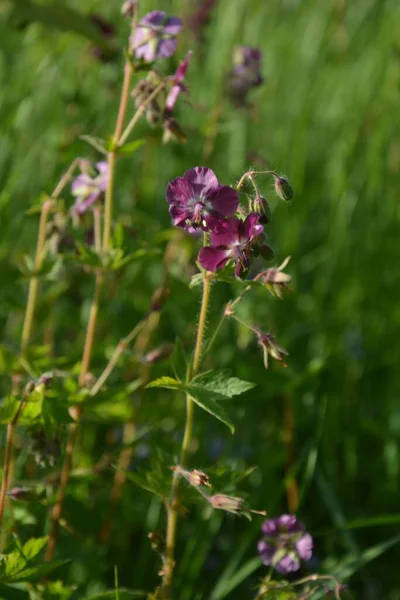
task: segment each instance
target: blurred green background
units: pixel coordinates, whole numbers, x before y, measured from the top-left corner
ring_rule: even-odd
[[[399,209],[400,157],[400,3],[396,0],[220,0],[215,2],[201,39],[188,29],[181,36],[178,57],[193,48],[193,58],[188,74],[189,97],[180,104],[178,115],[189,141],[184,145],[160,145],[160,133],[143,122],[137,132],[147,141],[137,154],[118,162],[116,198],[119,213],[142,243],[160,242],[171,227],[163,192],[168,181],[192,167],[206,163],[224,184],[233,184],[249,166],[274,168],[288,176],[296,193],[291,205],[275,200],[269,180],[260,184],[274,211],[268,230],[278,265],[288,254],[292,257],[287,270],[293,277],[293,293],[281,302],[258,290],[242,302],[240,315],[274,334],[290,353],[287,370],[276,364],[265,372],[259,348],[245,331],[229,323],[223,330],[206,367],[231,368],[236,375],[259,384],[229,407],[238,432],[233,436],[205,413],[197,415],[195,427],[197,450],[194,466],[202,469],[227,461],[233,468],[258,467],[240,486],[256,509],[266,508],[271,517],[287,510],[287,493],[293,493],[293,477],[299,490],[299,516],[315,536],[315,567],[349,578],[354,599],[399,600],[399,531],[400,357]],[[27,293],[18,268],[24,254],[33,252],[38,218],[24,214],[45,192],[49,193],[74,156],[99,157],[78,136],[84,134],[104,136],[113,131],[122,77],[123,53],[128,31],[117,0],[73,0],[59,4],[102,17],[114,25],[116,55],[103,62],[93,52],[95,28],[70,23],[57,7],[47,19],[25,2],[0,2],[0,326],[3,342],[15,350]],[[75,558],[64,574],[65,580],[92,591],[113,585],[113,565],[118,564],[120,584],[150,590],[157,580],[158,563],[145,534],[163,524],[163,506],[147,492],[127,483],[109,543],[101,546],[95,536],[104,513],[113,476],[111,472],[94,482],[75,483],[66,506],[66,519],[85,534],[83,540],[63,531],[58,554]],[[176,582],[180,600],[250,597],[264,569],[253,566],[260,521],[246,522],[197,509],[181,524]],[[93,370],[100,372],[105,356],[147,310],[149,298],[163,277],[159,263],[153,262],[131,267],[111,284],[102,312]],[[79,360],[93,281],[85,273],[75,274],[61,290],[56,283],[43,285],[36,335],[39,344],[50,305],[55,325],[56,354]],[[170,293],[153,343],[191,337],[199,304],[199,288],[186,289],[197,248],[187,240],[170,265]],[[235,44],[253,45],[262,49],[265,84],[250,94],[251,108],[238,110],[228,102],[225,85]],[[183,407],[168,392],[145,393],[140,419],[169,423],[140,447],[143,463],[151,462],[155,444],[176,453],[183,425]],[[80,442],[79,461],[87,467],[99,458],[109,424],[85,422]],[[159,8],[184,17],[196,11],[198,1],[139,2],[141,13]],[[46,510],[18,508],[16,518],[29,534],[40,535]],[[216,323],[222,306],[233,295],[229,285],[215,286],[208,329]],[[22,473],[27,457],[22,434],[16,472]],[[168,373],[168,363],[155,367],[154,376]],[[9,379],[3,373],[0,384],[5,393]],[[249,576],[238,569],[246,564]],[[172,73],[176,57],[167,66]]]

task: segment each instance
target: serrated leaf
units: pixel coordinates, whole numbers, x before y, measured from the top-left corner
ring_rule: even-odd
[[[181,382],[180,382],[173,378],[168,376],[163,376],[147,384],[146,388],[154,388],[158,387],[170,389],[180,389],[181,387]]]
[[[6,424],[10,423],[13,419],[18,409],[19,401],[15,397],[11,396],[7,396],[0,407],[0,424]]]
[[[147,592],[141,591],[121,589],[118,589],[118,596],[115,590],[105,592],[92,596],[86,598],[83,600],[117,600],[118,597],[121,600],[130,600],[136,598],[147,598]]]
[[[13,577],[5,579],[5,583],[17,583],[19,582],[36,580],[51,572],[69,562],[69,558],[64,560],[60,560],[49,562],[43,563],[30,567],[25,568]]]
[[[138,139],[140,140],[135,140],[133,141],[118,147],[117,149],[117,153],[125,156],[133,154],[135,152],[144,144],[145,140],[143,139]]]
[[[229,373],[221,371],[220,372],[214,371],[208,371],[210,372],[203,373],[195,377],[191,382],[200,385],[209,390],[227,397],[227,398],[231,398],[234,396],[240,395],[255,387],[256,384],[234,377],[229,377]]]
[[[211,392],[204,387],[191,384],[184,386],[183,390],[189,394],[196,404],[211,414],[216,418],[228,426],[228,427],[233,435],[235,428],[224,408],[220,407],[219,401],[225,398],[223,395]]]
[[[17,549],[10,553],[5,555],[1,555],[3,562],[3,568],[0,576],[2,582],[7,583],[18,581],[21,573],[26,570],[30,562],[37,556],[47,543],[48,537],[42,537],[40,538],[32,538],[29,540],[22,546],[16,540]]]

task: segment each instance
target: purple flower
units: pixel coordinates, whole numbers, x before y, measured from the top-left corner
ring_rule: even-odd
[[[216,271],[224,267],[229,260],[234,260],[236,264],[235,275],[238,276],[249,266],[249,261],[252,248],[253,240],[263,233],[263,227],[259,222],[261,216],[255,213],[250,213],[244,221],[237,218],[233,218],[218,222],[211,233],[211,245],[201,249],[199,255],[199,260],[202,267],[208,271]]]
[[[152,62],[157,59],[167,58],[175,52],[177,45],[176,37],[182,29],[182,21],[177,17],[168,17],[164,11],[151,11],[141,19],[131,42],[137,58],[141,58],[147,62]]]
[[[280,573],[286,574],[295,571],[299,570],[301,560],[310,560],[312,553],[313,543],[311,535],[305,531],[304,525],[293,515],[284,514],[279,517],[274,519],[267,519],[262,526],[263,539],[258,542],[258,551],[263,564],[272,566]]]
[[[97,172],[93,169],[88,161],[81,160],[81,173],[76,177],[72,183],[71,190],[76,199],[74,207],[74,211],[78,214],[82,214],[106,191],[108,180],[108,163],[104,161],[96,163],[96,168]]]
[[[206,167],[196,167],[185,172],[184,177],[179,177],[169,183],[166,190],[166,199],[169,205],[169,212],[175,226],[181,227],[192,233],[197,229],[201,228],[206,231],[212,228],[218,221],[235,213],[238,207],[239,201],[238,193],[229,186],[220,185],[213,171]]]
[[[172,111],[179,96],[181,92],[186,92],[187,88],[183,84],[189,64],[192,53],[192,51],[189,51],[186,56],[184,60],[180,63],[172,80],[173,83],[172,88],[167,97],[166,102],[165,108],[168,113]]]
[[[245,104],[247,93],[251,88],[260,86],[264,81],[260,71],[261,66],[262,54],[259,49],[247,46],[239,46],[234,49],[233,58],[234,65],[231,72],[230,83],[232,99],[236,105],[241,105]]]

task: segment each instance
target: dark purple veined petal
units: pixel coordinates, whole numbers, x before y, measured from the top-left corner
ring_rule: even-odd
[[[208,271],[214,272],[224,267],[227,262],[229,261],[232,256],[231,249],[222,247],[217,248],[208,246],[200,249],[199,256],[199,261],[202,267]]]
[[[226,220],[220,220],[211,233],[210,238],[212,246],[218,246],[222,245],[227,246],[232,246],[239,243],[239,234],[241,222],[240,219],[235,218],[231,218]]]
[[[223,186],[219,186],[210,194],[209,199],[212,204],[214,209],[218,211],[222,216],[229,217],[234,215],[237,210],[239,203],[239,196],[237,192],[232,188],[228,186]]]
[[[211,192],[214,189],[218,187],[218,180],[214,172],[210,169],[206,167],[195,167],[185,172],[183,177],[192,185],[195,192],[200,195],[201,194],[204,196]]]
[[[170,204],[177,204],[186,206],[190,200],[194,197],[194,191],[192,186],[186,178],[182,177],[179,177],[168,183],[166,190],[166,201]]]

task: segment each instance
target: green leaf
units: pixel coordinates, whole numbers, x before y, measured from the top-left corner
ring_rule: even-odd
[[[202,285],[203,281],[203,274],[201,273],[196,273],[196,274],[192,276],[189,284],[189,288],[191,289],[196,287]]]
[[[191,385],[184,386],[184,391],[189,394],[196,404],[211,414],[216,418],[228,426],[232,434],[235,432],[235,427],[224,409],[220,406],[219,401],[222,399],[227,398],[219,394],[212,392],[203,387],[190,384]]]
[[[133,154],[135,152],[144,144],[145,140],[143,139],[138,139],[140,140],[135,140],[133,141],[118,147],[117,149],[117,153],[125,156]]]
[[[26,591],[6,585],[0,584],[0,600],[29,600],[30,596]]]
[[[190,395],[194,402],[203,409],[228,426],[233,434],[235,429],[232,422],[224,409],[220,406],[219,401],[227,399],[221,394],[213,392],[203,386],[192,383],[190,384],[185,384],[167,376],[164,376],[149,383],[146,387],[151,388],[158,387],[178,390]]]
[[[130,590],[124,589],[118,589],[118,596],[119,600],[130,600],[136,598],[147,598],[147,593],[143,591]],[[117,600],[116,590],[111,590],[113,591],[109,591],[85,598],[84,600]]]
[[[130,480],[141,488],[163,499],[169,496],[170,488],[170,481],[171,475],[163,472],[160,466],[157,468],[155,467],[151,470],[142,470],[140,468],[137,472],[133,472],[122,469],[117,469],[125,474],[128,480]]]
[[[0,577],[1,581],[5,583],[10,583],[20,581],[33,576],[29,564],[40,552],[46,544],[48,539],[47,537],[43,537],[39,538],[32,538],[29,540],[22,546],[16,540],[17,550],[5,555],[0,555],[3,562],[3,567]],[[49,565],[53,563],[45,563]]]
[[[18,0],[14,0],[15,5],[12,15],[15,18],[31,21],[37,21],[41,22],[45,25],[65,31],[71,31],[87,38],[91,40],[105,50],[109,50],[110,47],[106,40],[99,34],[94,24],[88,18],[77,11],[66,6],[58,2],[42,4],[37,4],[28,0],[21,2]]]
[[[36,580],[51,572],[60,567],[68,563],[69,559],[60,560],[49,562],[41,563],[35,566],[25,568],[19,572],[13,577],[5,580],[6,583],[15,583],[19,582]]]
[[[180,382],[175,379],[171,377],[165,376],[163,376],[147,384],[146,388],[154,388],[159,387],[169,389],[181,389],[181,382]]]
[[[3,402],[0,407],[0,424],[6,424],[10,423],[13,419],[18,409],[19,401],[15,397],[11,396],[7,396]]]
[[[222,395],[231,398],[234,396],[240,395],[255,387],[256,384],[233,377],[229,377],[229,372],[219,371],[221,372],[213,371],[209,371],[196,376],[192,381],[193,384],[199,385],[211,391]]]

